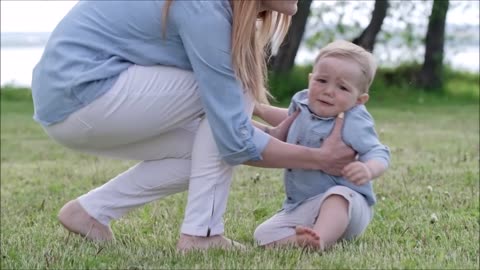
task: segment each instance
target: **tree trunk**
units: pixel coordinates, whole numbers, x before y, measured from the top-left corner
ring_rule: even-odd
[[[362,47],[371,52],[373,52],[375,41],[377,35],[381,29],[385,16],[386,18],[387,10],[389,5],[387,0],[376,0],[371,20],[369,24],[360,35],[351,42],[358,45]]]
[[[448,10],[449,4],[449,0],[434,0],[432,8],[432,12],[429,19],[428,29],[426,34],[424,62],[419,77],[419,84],[426,89],[431,90],[441,91],[443,86],[442,74],[443,70],[443,57],[445,33],[446,14]]]
[[[291,25],[287,35],[283,44],[279,49],[278,53],[270,59],[269,66],[272,71],[279,72],[287,72],[291,70],[294,64],[295,58],[301,42],[305,29],[307,21],[310,11],[310,7],[313,0],[300,0],[298,4],[298,9],[297,13],[293,16]]]

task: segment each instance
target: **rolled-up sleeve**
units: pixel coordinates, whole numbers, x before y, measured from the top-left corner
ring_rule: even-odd
[[[363,162],[374,159],[384,163],[386,169],[389,165],[390,161],[390,152],[389,148],[381,143],[375,130],[374,125],[374,121],[372,117],[368,112],[363,105],[360,105],[348,112],[345,120],[344,127],[343,138],[347,145],[350,145],[359,155],[359,160]]]
[[[233,69],[231,53],[231,13],[227,6],[228,1],[178,1],[174,3],[181,5],[184,13],[177,23],[178,30],[198,84],[200,97],[216,143],[222,158],[231,165],[237,165],[249,160],[262,160],[261,155],[271,136],[259,130],[254,128],[250,118],[244,110],[244,89],[236,77]]]

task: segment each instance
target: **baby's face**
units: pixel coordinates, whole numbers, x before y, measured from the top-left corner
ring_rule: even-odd
[[[359,65],[354,61],[349,59],[337,57],[328,56],[321,59],[317,62],[309,79],[309,108],[317,115],[323,117],[329,117],[336,116],[340,113],[348,110],[357,104],[367,102],[361,98],[359,87],[362,82],[362,74]]]

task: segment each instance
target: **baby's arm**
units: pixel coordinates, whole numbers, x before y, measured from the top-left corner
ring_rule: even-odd
[[[282,141],[286,141],[289,129],[291,125],[300,112],[299,111],[287,116],[287,117],[275,127],[270,127],[252,119],[252,123],[258,128],[262,130],[266,133]]]
[[[361,185],[382,175],[387,170],[390,160],[390,152],[388,148],[380,142],[374,128],[374,123],[373,119],[363,106],[362,107],[353,109],[349,114],[345,123],[343,135],[347,144],[352,146],[359,156],[358,161],[354,161],[343,168],[342,175],[348,180],[358,185]]]
[[[288,109],[284,108],[276,107],[271,105],[256,103],[253,114],[259,117],[273,127],[270,127],[262,123],[252,120],[253,124],[258,128],[269,134],[274,137],[282,141],[286,141],[286,140],[290,126],[298,115],[300,111],[295,108],[297,108],[293,100]],[[297,96],[300,92],[296,94]]]
[[[281,108],[270,105],[264,104],[255,104],[254,114],[272,126],[276,126],[280,124],[281,122],[287,118],[288,114],[288,109],[285,108]]]
[[[362,185],[382,175],[386,171],[387,167],[383,161],[375,160],[377,159],[373,159],[365,162],[357,161],[351,163],[344,167],[342,171],[343,176],[348,180],[357,185]]]

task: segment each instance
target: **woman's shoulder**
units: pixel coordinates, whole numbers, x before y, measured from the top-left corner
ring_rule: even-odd
[[[201,20],[208,18],[215,17],[215,15],[222,15],[231,16],[232,12],[229,0],[204,1],[177,1],[173,0],[172,7],[176,5],[181,8],[183,12],[182,14],[186,16],[198,16],[191,19]]]

